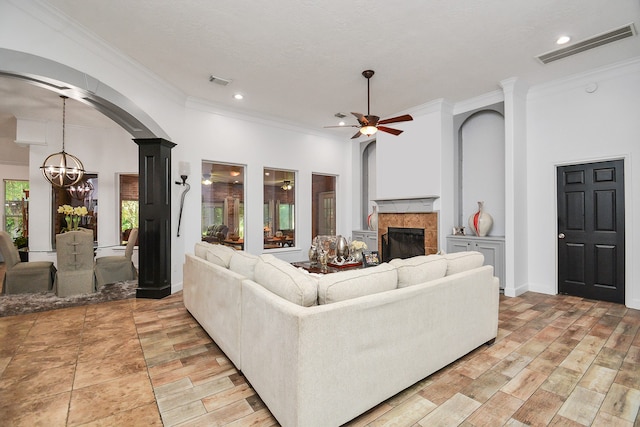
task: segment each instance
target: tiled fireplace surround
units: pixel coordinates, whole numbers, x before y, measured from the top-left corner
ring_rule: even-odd
[[[437,198],[437,196],[424,196],[422,197],[395,199],[378,199],[374,200],[378,207],[378,228],[377,232],[378,242],[378,249],[382,254],[382,236],[387,233],[389,227],[419,228],[424,229],[424,233],[425,239],[424,243],[425,249],[425,254],[435,254],[438,250],[438,213],[433,211],[433,203]]]

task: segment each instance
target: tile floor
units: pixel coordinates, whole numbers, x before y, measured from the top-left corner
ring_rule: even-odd
[[[127,300],[27,315],[0,318],[0,424],[11,426],[114,426],[174,426],[271,426],[277,423],[257,395],[185,309],[180,292],[162,300]],[[571,297],[528,293],[516,298],[501,298],[499,336],[493,347],[484,346],[379,405],[348,424],[352,426],[584,426],[640,426],[640,311],[627,309],[623,306]]]

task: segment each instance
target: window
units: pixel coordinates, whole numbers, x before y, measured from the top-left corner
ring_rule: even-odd
[[[18,237],[28,237],[28,204],[29,182],[20,180],[4,180],[4,199],[5,203],[4,222],[4,229],[14,239]]]
[[[212,243],[222,243],[242,249],[245,235],[244,220],[244,191],[245,167],[241,165],[203,161],[201,184],[202,188],[201,225],[202,240]]]
[[[336,182],[336,177],[327,175],[313,174],[312,179],[312,239],[318,235],[336,235],[336,198],[335,194]]]
[[[58,208],[63,205],[69,205],[75,208],[83,206],[87,208],[88,214],[80,219],[79,227],[92,230],[94,235],[94,242],[97,242],[97,225],[98,203],[98,175],[95,173],[85,173],[81,181],[73,186],[65,188],[51,186],[52,190],[52,234],[51,238],[52,244],[52,248],[55,248],[56,242],[55,236],[65,230],[67,226],[64,215],[58,213]]]
[[[264,249],[272,249],[284,247],[291,247],[295,245],[295,171],[290,171],[264,168],[264,196],[263,219]]]
[[[120,200],[120,241],[123,245],[127,243],[129,235],[132,229],[139,227],[139,178],[138,174],[122,174],[119,176]]]

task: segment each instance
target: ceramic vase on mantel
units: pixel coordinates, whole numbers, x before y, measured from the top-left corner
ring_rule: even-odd
[[[478,203],[478,211],[473,214],[469,217],[468,225],[474,232],[477,236],[481,237],[485,237],[490,230],[493,224],[493,219],[490,214],[486,213],[483,206],[484,202],[480,201]]]
[[[376,231],[378,227],[378,218],[377,205],[372,206],[373,212],[369,215],[367,220],[368,224],[368,229],[372,231]]]

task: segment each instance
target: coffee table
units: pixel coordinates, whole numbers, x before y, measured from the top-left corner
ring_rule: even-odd
[[[313,265],[313,267],[309,261],[302,261],[298,262],[292,262],[291,264],[296,267],[302,268],[306,270],[311,273],[327,274],[360,269],[364,268],[362,264],[341,266],[329,265],[323,270],[319,265]]]

